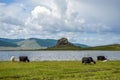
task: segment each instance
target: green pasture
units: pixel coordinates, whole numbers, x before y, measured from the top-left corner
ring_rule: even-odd
[[[97,64],[82,64],[81,61],[41,61],[25,63],[21,62],[12,62],[0,61],[0,80],[120,80],[120,61],[115,61],[101,62],[97,62]]]

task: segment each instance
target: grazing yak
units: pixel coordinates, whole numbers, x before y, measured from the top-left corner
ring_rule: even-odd
[[[15,57],[13,56],[11,56],[10,59],[11,62],[14,62],[15,61]]]
[[[93,62],[95,65],[96,63],[93,59],[92,57],[83,57],[82,59],[82,63],[86,63],[84,64],[89,63]]]
[[[97,60],[99,61],[103,61],[108,59],[104,56],[97,56]]]
[[[20,62],[30,62],[30,61],[27,56],[20,56],[19,59]]]

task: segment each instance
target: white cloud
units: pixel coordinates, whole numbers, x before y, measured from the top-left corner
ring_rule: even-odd
[[[37,8],[36,6],[32,12],[33,19],[34,18],[38,18],[38,16],[40,16],[43,15],[41,16],[46,15],[44,16],[49,15],[51,14],[51,12],[48,8],[41,6],[37,6]]]
[[[120,17],[119,4],[118,6],[119,1],[115,0],[115,1],[110,0],[109,2],[107,1],[106,0],[103,4],[103,0],[99,1],[90,0],[92,1],[86,0],[40,0],[32,0],[26,1],[22,0],[19,2],[9,4],[1,3],[0,4],[0,33],[1,31],[0,37],[4,37],[4,35],[2,34],[6,34],[5,38],[6,37],[14,37],[18,38],[22,37],[23,38],[30,37],[49,38],[54,38],[56,39],[62,37],[67,37],[71,40],[74,41],[78,41],[82,40],[82,39],[78,38],[82,36],[83,39],[83,43],[91,42],[95,42],[93,41],[96,40],[100,41],[105,38],[97,35],[106,35],[111,34],[112,37],[118,35],[120,36],[119,34],[120,32],[120,25],[119,20],[120,22]],[[87,35],[90,35],[91,38],[90,39]],[[84,33],[86,34],[88,34],[83,37]],[[93,34],[98,34],[95,36],[93,36]],[[96,37],[95,39],[93,38]],[[113,1],[113,5],[112,3]]]

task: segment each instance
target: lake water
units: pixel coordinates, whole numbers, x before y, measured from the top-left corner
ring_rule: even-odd
[[[64,60],[80,60],[83,58],[81,57],[89,56],[93,57],[96,61],[97,57],[97,56],[102,55],[106,57],[110,60],[120,60],[120,51],[0,51],[0,61],[9,61],[9,60],[11,56],[15,56],[15,58],[18,62],[18,57],[21,56],[28,56],[31,62],[32,61],[41,61],[48,60],[50,61],[55,60],[59,61]]]

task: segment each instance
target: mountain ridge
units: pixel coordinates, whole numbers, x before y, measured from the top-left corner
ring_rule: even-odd
[[[94,47],[88,46],[84,44],[76,43],[72,43],[76,46],[65,46],[55,47],[56,43],[57,45],[57,40],[53,39],[43,39],[35,38],[21,39],[12,39],[4,38],[0,38],[0,50],[42,50],[40,49],[49,50],[120,50],[120,44],[112,44],[106,45],[96,46]]]
[[[18,47],[18,45],[14,43],[1,40],[0,41],[0,46],[7,47]]]
[[[1,49],[0,50],[2,50],[4,48],[8,49],[6,48],[8,47],[10,47],[8,48],[13,47],[12,44],[14,44],[15,47],[17,47],[17,49],[42,49],[50,47],[55,46],[57,42],[57,40],[53,39],[43,39],[35,38],[21,39],[12,39],[4,38],[0,38],[1,44],[0,49],[1,47],[3,48]],[[12,46],[6,46],[8,45],[11,44],[11,45]],[[82,44],[79,45],[80,46],[81,45],[82,47]],[[78,46],[78,42],[77,45]]]

